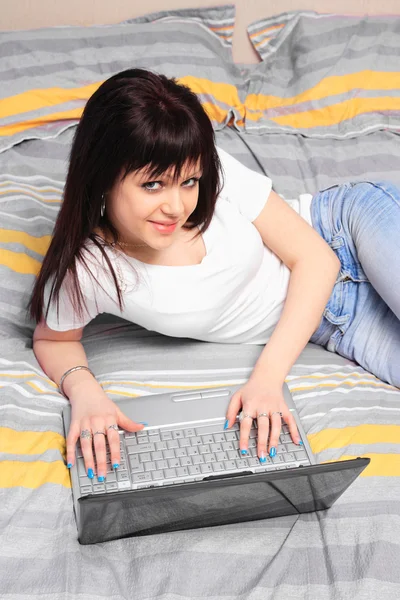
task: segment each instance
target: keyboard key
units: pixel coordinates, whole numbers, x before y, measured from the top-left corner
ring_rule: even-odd
[[[127,472],[123,472],[117,471],[117,480],[118,482],[129,481],[129,476]]]
[[[295,452],[296,459],[300,460],[308,458],[307,457],[307,455],[305,451],[303,450],[299,450]]]
[[[118,482],[118,489],[121,490],[129,489],[131,488],[131,484],[130,481],[122,481]]]
[[[164,477],[167,479],[171,478],[175,478],[176,476],[176,471],[174,468],[164,469]]]
[[[192,437],[196,435],[195,429],[185,429],[184,432],[184,436],[187,438]]]
[[[138,445],[133,447],[129,447],[127,448],[128,452],[129,455],[136,454],[138,454],[146,452],[154,451],[155,449],[153,444],[146,444],[144,445]]]
[[[105,485],[100,483],[101,484],[94,484],[93,487],[93,493],[98,493],[105,492]]]
[[[90,486],[86,485],[88,486],[81,486],[80,489],[81,495],[86,495],[92,493],[92,488],[91,484]]]
[[[163,470],[154,470],[156,471],[152,471],[151,474],[153,480],[163,480],[164,478],[164,474]]]
[[[118,484],[115,482],[110,482],[112,483],[107,482],[106,485],[106,491],[109,492],[114,492],[118,490]]]
[[[141,473],[133,475],[132,480],[133,478],[133,483],[140,483],[152,481],[152,478],[150,473]]]
[[[286,463],[293,462],[297,461],[295,456],[294,453],[286,453],[283,455]]]
[[[204,464],[200,466],[201,472],[204,474],[209,473],[213,473],[213,471],[212,464]]]

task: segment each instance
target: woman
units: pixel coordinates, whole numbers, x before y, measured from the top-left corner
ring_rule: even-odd
[[[387,382],[400,387],[400,193],[391,183],[350,183],[325,189],[313,198],[309,224],[272,190],[271,179],[250,170],[215,145],[212,125],[195,94],[172,79],[137,68],[116,74],[101,85],[87,103],[73,141],[63,203],[56,222],[53,237],[32,294],[29,311],[38,324],[34,333],[34,352],[43,369],[72,403],[72,421],[67,440],[67,466],[73,465],[75,444],[79,436],[89,478],[94,474],[93,438],[99,481],[106,475],[106,436],[115,469],[120,461],[118,426],[133,432],[143,427],[127,418],[105,393],[89,370],[81,341],[83,327],[101,311],[119,315],[149,329],[169,335],[217,342],[266,344],[247,383],[231,398],[225,427],[232,425],[241,408],[245,416],[241,423],[240,450],[245,454],[253,418],[258,420],[257,454],[263,463],[267,452],[274,457],[283,417],[296,444],[300,441],[295,423],[283,399],[282,384],[293,363],[309,340],[352,359]]]

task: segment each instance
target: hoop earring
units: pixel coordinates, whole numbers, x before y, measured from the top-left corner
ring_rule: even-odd
[[[105,203],[104,194],[102,194],[102,198],[101,196],[102,201],[100,209],[100,216],[102,217],[104,216],[105,208]]]

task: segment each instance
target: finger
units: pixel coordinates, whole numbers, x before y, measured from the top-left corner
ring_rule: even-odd
[[[282,419],[279,413],[276,412],[270,415],[270,430],[271,430],[269,442],[269,453],[270,457],[274,457],[276,455],[276,451],[279,441],[279,436],[281,432],[282,426]]]
[[[293,442],[297,444],[302,445],[302,443],[300,435],[298,431],[297,425],[293,415],[289,410],[288,412],[284,414],[284,419],[289,428],[289,432],[292,438]]]
[[[91,426],[93,434],[93,443],[95,451],[95,456],[97,468],[97,477],[100,482],[104,481],[106,474],[106,444],[105,442],[106,436],[101,433],[95,433],[98,432],[105,432],[105,427],[104,418],[92,417],[91,420]]]
[[[109,427],[112,425],[117,425],[115,416],[110,415],[106,417],[106,430],[109,447],[110,447],[111,463],[114,469],[116,469],[120,466],[121,462],[120,453],[120,438],[118,430]]]
[[[89,418],[84,418],[86,419],[82,419],[80,426],[80,441],[82,453],[84,459],[85,467],[87,474],[90,479],[93,479],[95,471],[93,452],[92,445],[92,438],[82,438],[82,431],[88,431],[92,432]]]
[[[123,429],[132,432],[141,431],[145,426],[132,420],[128,417],[117,407],[117,424]]]
[[[80,431],[79,422],[71,423],[69,431],[66,442],[67,448],[67,457],[66,455],[68,469],[70,468],[75,464],[76,448],[77,441],[80,435]]]
[[[239,446],[240,454],[244,456],[247,454],[248,456],[248,442],[251,428],[253,424],[253,419],[246,417],[241,421],[240,426],[240,433]],[[246,411],[242,411],[247,414],[251,414]]]
[[[266,462],[267,447],[269,431],[269,416],[262,416],[257,419],[258,430],[257,436],[258,456],[261,462],[264,463]],[[259,412],[265,412],[264,410]]]
[[[235,392],[231,398],[226,414],[226,418],[228,422],[227,428],[231,427],[236,421],[236,418],[241,408],[241,396],[239,392]]]

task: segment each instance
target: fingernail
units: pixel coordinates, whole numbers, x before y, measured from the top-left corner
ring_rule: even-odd
[[[113,464],[113,468],[115,469],[119,468],[120,465],[118,463],[114,463],[116,464]]]
[[[69,464],[68,462],[67,467],[69,470],[72,466],[72,464],[70,463]]]
[[[301,439],[298,443],[298,445],[303,445],[303,441],[302,443]]]
[[[88,476],[91,480],[94,476],[94,473],[92,468],[89,468],[88,471]]]
[[[224,430],[228,427],[229,419],[226,419],[224,426]]]
[[[100,482],[104,482],[104,476],[98,476],[98,481]]]
[[[144,425],[146,426],[149,424],[146,422],[139,422],[139,423]]]
[[[276,454],[276,448],[274,447],[272,447],[269,454],[271,458],[275,456]]]
[[[244,455],[246,455],[247,454],[247,450],[241,450],[241,454]]]
[[[265,463],[266,461],[265,453],[263,452],[262,452],[260,457],[259,459],[261,463]]]

